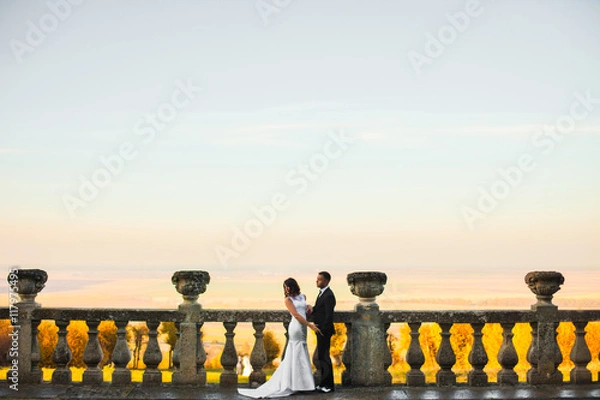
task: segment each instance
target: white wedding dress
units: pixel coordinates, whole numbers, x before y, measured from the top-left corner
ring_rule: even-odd
[[[285,352],[285,356],[281,363],[269,380],[259,387],[255,389],[238,389],[238,392],[243,395],[254,398],[271,398],[288,396],[299,391],[314,391],[315,388],[311,364],[306,343],[307,327],[301,324],[293,315],[288,328],[289,341]],[[306,297],[302,294],[295,297],[290,297],[295,308],[302,317],[306,318]]]

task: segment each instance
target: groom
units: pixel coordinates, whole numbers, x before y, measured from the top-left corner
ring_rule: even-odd
[[[334,308],[336,304],[336,300],[333,292],[329,287],[331,276],[328,272],[324,271],[318,273],[316,281],[316,285],[320,290],[314,307],[307,306],[309,317],[317,326],[321,330],[321,335],[317,334],[317,350],[318,366],[320,373],[321,379],[320,383],[316,386],[316,390],[321,392],[328,393],[334,390],[333,370],[330,355],[330,348],[331,336],[335,333],[333,321]]]

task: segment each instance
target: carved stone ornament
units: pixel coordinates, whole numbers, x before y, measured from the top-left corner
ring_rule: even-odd
[[[560,285],[564,284],[564,277],[560,272],[552,271],[533,271],[526,274],[525,281],[531,291],[535,294],[538,301],[534,306],[539,307],[550,306],[555,307],[552,303],[553,294],[560,290]]]
[[[46,271],[38,269],[12,269],[7,277],[7,280],[11,288],[15,287],[22,303],[35,304],[35,299],[37,295],[45,286],[48,276]]]
[[[347,281],[352,294],[359,297],[360,302],[365,305],[375,303],[376,297],[383,293],[385,284],[387,283],[387,274],[380,272],[366,271],[368,272],[355,272],[348,274]]]
[[[191,304],[195,304],[200,294],[205,292],[210,281],[210,276],[207,271],[197,270],[186,270],[182,271],[176,271],[173,275],[171,280],[177,291],[179,293],[183,296],[184,303]]]

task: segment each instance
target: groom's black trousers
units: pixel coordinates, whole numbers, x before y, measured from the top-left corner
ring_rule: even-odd
[[[330,388],[334,388],[333,370],[331,361],[330,352],[331,334],[322,334],[324,335],[317,334],[317,355],[319,362],[319,368],[321,375],[321,380],[318,386]]]

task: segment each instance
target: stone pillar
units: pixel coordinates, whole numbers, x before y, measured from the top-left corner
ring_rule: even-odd
[[[348,322],[345,323],[346,329],[347,338],[342,356],[342,361],[346,369],[342,372],[341,381],[343,386],[352,386],[352,379],[351,375],[353,358],[352,357],[352,323]],[[313,363],[317,366],[315,361],[316,357],[313,357]],[[318,382],[319,380],[314,379]],[[316,348],[315,353],[316,355]]]
[[[179,370],[180,366],[180,365],[181,343],[180,338],[181,329],[180,322],[175,322],[176,332],[176,343],[173,352],[173,354],[172,358],[174,371],[175,371]]]
[[[532,339],[527,354],[527,360],[531,366],[527,373],[527,380],[528,382],[532,379],[531,376],[535,375],[537,370],[537,357],[538,353],[537,348],[537,338],[538,340],[537,331],[537,322],[531,322],[530,325],[532,329],[531,334]]]
[[[529,372],[527,378],[528,384],[559,384],[563,381],[562,374],[557,368],[562,361],[562,356],[556,339],[557,333],[556,329],[558,325],[558,307],[552,304],[552,300],[553,294],[560,290],[560,285],[564,284],[564,278],[561,273],[553,271],[536,271],[528,273],[525,277],[525,281],[531,290],[536,296],[538,302],[530,307],[537,313],[537,338],[534,350],[537,354],[531,356],[537,361],[537,366],[535,370]]]
[[[383,375],[384,373],[383,381],[388,382],[389,380],[390,386],[392,381],[392,376],[388,369],[392,364],[393,362],[391,351],[392,353],[392,349],[388,340],[389,335],[388,330],[391,324],[386,322],[384,325],[384,343],[386,343],[387,351],[384,352],[383,357]]]
[[[380,316],[379,307],[375,300],[383,292],[387,279],[386,274],[381,272],[354,272],[347,275],[347,281],[352,293],[359,297],[359,302],[355,307],[355,314],[352,319],[351,346],[352,344],[351,355],[352,359],[351,363],[350,380],[352,386],[391,386],[391,374],[386,374],[385,365],[389,349],[385,339],[386,335],[385,325]]]
[[[199,357],[204,354],[204,350],[199,330],[203,323],[201,319],[201,313],[202,307],[197,301],[200,294],[205,292],[210,281],[210,276],[207,271],[193,270],[179,271],[174,273],[171,280],[177,290],[183,297],[184,301],[179,306],[179,311],[185,313],[186,317],[184,322],[180,323],[179,330],[179,339],[177,345],[180,350],[178,355],[179,367],[174,373],[172,380],[174,384],[192,384],[203,386],[206,384],[206,372],[202,365],[197,365]]]
[[[8,383],[40,383],[42,379],[41,371],[36,365],[39,361],[39,350],[36,338],[39,321],[35,321],[35,327],[32,326],[32,312],[42,306],[34,301],[37,295],[44,287],[47,280],[47,273],[39,269],[19,269],[15,267],[10,269],[7,279],[10,291],[9,300],[9,317],[13,329],[11,335],[11,342],[17,341],[19,347],[13,350],[18,353],[17,359],[19,368],[17,377],[14,377],[12,382],[10,372],[7,376]],[[9,350],[9,356],[11,351],[12,346]]]

